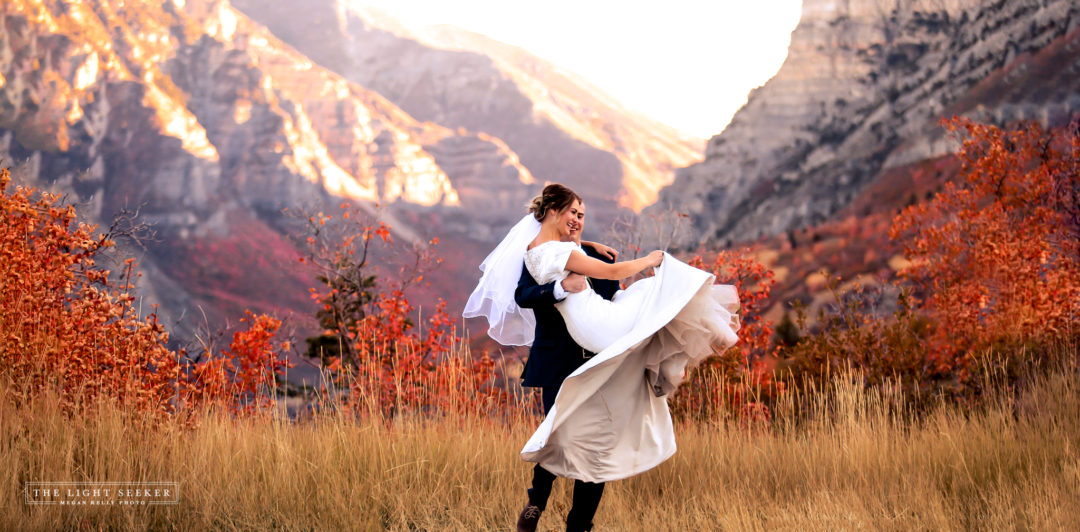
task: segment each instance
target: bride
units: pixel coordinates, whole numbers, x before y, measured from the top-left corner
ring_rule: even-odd
[[[665,397],[681,383],[687,370],[711,354],[735,344],[739,327],[737,293],[732,285],[713,285],[715,276],[690,266],[659,250],[634,260],[610,264],[588,257],[571,238],[575,205],[580,211],[580,197],[562,185],[552,184],[530,206],[530,213],[517,223],[481,265],[482,277],[465,307],[465,317],[485,316],[489,323],[489,335],[504,345],[531,345],[536,324],[531,310],[517,307],[513,295],[523,263],[539,285],[561,280],[573,272],[593,278],[619,280],[654,267],[654,275],[639,280],[607,301],[590,288],[569,294],[556,305],[572,338],[585,349],[597,353],[564,380],[553,407],[521,451],[522,457],[560,476],[596,483],[626,478],[655,467],[675,453],[673,426]],[[572,201],[559,197],[572,194]]]

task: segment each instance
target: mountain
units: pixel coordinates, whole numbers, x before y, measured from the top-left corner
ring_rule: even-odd
[[[883,207],[867,194],[893,194],[880,181],[896,178],[897,171],[937,159],[957,147],[938,124],[943,117],[960,114],[1002,126],[1026,118],[1058,126],[1080,112],[1080,31],[1080,5],[1067,0],[938,0],[866,1],[804,0],[802,19],[793,33],[787,59],[773,79],[755,91],[725,130],[708,141],[704,161],[679,170],[674,183],[661,191],[657,203],[644,212],[656,215],[673,211],[689,215],[691,228],[678,241],[683,246],[746,241],[816,225],[848,211],[844,209],[858,203],[870,210]]]
[[[626,109],[584,80],[516,47],[499,43],[477,34],[446,26],[418,29],[407,28],[380,13],[345,0],[291,0],[269,3],[259,0],[234,0],[235,5],[318,63],[363,86],[378,92],[418,119],[472,131],[482,131],[504,141],[537,180],[567,183],[589,200],[590,212],[610,221],[622,206],[637,210],[653,202],[660,187],[671,182],[674,169],[700,160],[701,142]],[[507,205],[518,213],[518,205]]]
[[[423,29],[419,34],[420,40],[442,49],[470,51],[489,57],[510,77],[534,104],[534,112],[557,124],[574,137],[594,147],[615,154],[622,167],[622,189],[621,204],[637,211],[655,202],[659,189],[672,182],[675,168],[700,160],[702,141],[627,109],[580,77],[532,55],[525,51],[452,26],[442,25]],[[523,153],[523,147],[516,147],[516,151]]]
[[[376,93],[325,70],[222,1],[41,2],[34,0],[9,0],[0,8],[0,160],[17,164],[17,179],[69,195],[88,219],[107,227],[117,213],[129,209],[154,228],[155,238],[128,251],[138,253],[145,278],[140,289],[177,336],[190,339],[203,327],[214,328],[243,315],[244,308],[295,315],[310,329],[310,301],[306,293],[315,274],[295,264],[299,251],[286,230],[281,208],[305,205],[332,213],[343,200],[373,210],[373,202],[468,213],[472,223],[491,222],[484,209],[501,198],[523,203],[531,193],[532,176],[502,141],[485,134],[418,121]],[[431,225],[401,219],[401,210],[385,209],[383,213],[402,242],[421,242],[430,236]],[[493,192],[490,197],[459,195],[479,188]]]
[[[120,239],[121,253],[138,256],[144,311],[153,306],[179,346],[205,340],[249,309],[288,318],[300,338],[316,330],[308,288],[318,272],[298,262],[302,244],[285,209],[335,213],[343,202],[379,216],[390,224],[401,250],[439,236],[442,267],[426,277],[441,291],[413,297],[415,302],[430,306],[436,295],[447,298],[452,312],[460,308],[478,274],[477,265],[547,179],[569,182],[590,199],[590,235],[617,215],[645,205],[676,168],[700,159],[699,142],[629,111],[573,75],[516,49],[450,28],[434,29],[424,37],[342,2],[265,2],[214,0],[4,0],[0,10],[0,164],[15,165],[16,181],[67,195],[86,220],[107,228],[118,215],[129,211],[153,230],[136,240]]]

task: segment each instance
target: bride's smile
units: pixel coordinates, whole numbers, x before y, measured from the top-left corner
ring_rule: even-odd
[[[575,240],[580,234],[584,222],[585,212],[585,205],[579,201],[575,200],[570,207],[561,213],[556,220],[556,227],[559,236],[559,240],[568,241]]]

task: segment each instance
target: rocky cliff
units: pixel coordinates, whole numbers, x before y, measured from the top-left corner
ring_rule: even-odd
[[[672,210],[689,214],[692,229],[683,233],[679,244],[691,247],[703,242],[729,243],[748,240],[818,223],[850,203],[859,193],[890,169],[946,153],[954,147],[938,125],[941,118],[957,113],[999,124],[1030,118],[1058,125],[1080,110],[1080,84],[1078,78],[1080,6],[1068,0],[930,0],[870,1],[804,0],[802,20],[794,32],[787,59],[775,77],[753,93],[728,127],[708,142],[705,161],[679,170],[675,182],[660,192],[659,201],[646,212],[661,213]]]

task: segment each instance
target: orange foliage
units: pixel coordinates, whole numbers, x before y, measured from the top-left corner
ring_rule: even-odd
[[[235,334],[231,346],[218,357],[203,356],[202,362],[193,362],[167,348],[168,335],[153,313],[141,319],[134,307],[133,280],[136,276],[134,259],[126,258],[119,283],[110,280],[110,271],[95,264],[103,251],[114,246],[110,233],[94,236],[95,226],[78,222],[75,208],[63,205],[57,195],[21,186],[9,191],[11,179],[8,169],[0,169],[0,312],[0,377],[16,402],[29,402],[44,392],[57,392],[64,408],[71,411],[105,397],[121,402],[128,411],[164,415],[211,402],[223,403],[236,410],[268,405],[265,385],[273,383],[285,364],[270,344],[280,322],[267,316],[247,314],[253,327]]]
[[[416,330],[408,317],[415,310],[401,290],[393,290],[389,293],[377,296],[375,306],[377,310],[350,328],[354,338],[353,348],[363,375],[348,381],[353,399],[367,398],[369,402],[363,406],[374,407],[382,416],[391,417],[403,411],[455,411],[489,412],[507,405],[510,397],[506,391],[494,385],[495,380],[494,361],[485,353],[480,359],[467,361],[450,355],[452,345],[461,341],[446,308],[446,301],[440,300],[433,315],[425,319],[426,330]],[[469,394],[461,394],[461,387],[467,387]]]
[[[432,315],[418,315],[422,325],[417,329],[412,317],[415,310],[405,294],[406,287],[422,282],[428,268],[441,262],[432,251],[438,240],[412,248],[409,263],[401,268],[396,279],[376,276],[372,260],[378,253],[385,260],[394,253],[391,229],[385,222],[374,221],[345,202],[341,207],[344,211],[339,222],[324,213],[306,217],[308,256],[305,260],[319,270],[320,287],[311,289],[311,297],[321,305],[318,317],[325,330],[322,336],[308,339],[308,355],[320,359],[338,385],[349,389],[349,404],[360,412],[392,417],[404,412],[460,411],[489,412],[505,407],[512,397],[496,384],[495,362],[486,355],[473,361],[451,356],[451,347],[462,342],[446,309],[446,302],[440,299]]]
[[[761,393],[773,394],[782,392],[782,383],[774,383],[771,371],[771,360],[777,351],[771,341],[773,331],[771,322],[765,321],[761,315],[775,283],[772,271],[756,260],[749,248],[740,251],[726,250],[718,252],[708,266],[700,255],[688,261],[690,265],[714,273],[715,283],[734,285],[739,295],[740,305],[739,314],[742,326],[738,332],[739,342],[733,347],[705,361],[689,375],[672,400],[672,407],[677,415],[704,418],[713,417],[725,409],[748,413],[759,419],[768,416],[768,408],[758,403]]]
[[[204,352],[202,361],[190,365],[189,371],[182,375],[179,388],[184,406],[190,410],[195,410],[202,406],[214,404],[226,406],[234,412],[252,413],[270,407],[273,402],[273,391],[277,389],[286,368],[293,367],[282,354],[282,346],[274,344],[274,337],[281,324],[280,320],[266,315],[255,315],[248,310],[241,322],[250,322],[250,328],[234,332],[230,345],[216,357]]]
[[[902,241],[914,265],[903,274],[923,297],[922,306],[939,325],[932,339],[932,360],[942,372],[962,367],[972,349],[995,343],[1024,343],[1049,340],[1074,333],[1080,310],[1080,139],[1076,123],[1068,135],[1057,135],[1033,123],[1011,131],[956,118],[945,123],[951,131],[966,135],[959,155],[963,161],[962,182],[948,185],[929,202],[908,207],[895,220],[890,236]]]
[[[952,131],[965,137],[958,158],[964,163],[957,183],[945,183],[943,190],[927,202],[907,207],[894,220],[889,236],[903,248],[912,265],[901,273],[900,286],[838,293],[836,279],[829,281],[837,302],[832,312],[821,315],[816,330],[785,349],[782,368],[812,383],[822,384],[840,369],[855,369],[868,387],[898,381],[909,404],[920,409],[939,396],[967,402],[982,393],[979,366],[1006,361],[993,369],[1017,377],[1040,364],[1041,353],[1053,352],[1053,345],[1076,335],[1080,311],[1080,137],[1076,125],[1065,135],[1031,124],[1009,131],[956,118],[945,123]],[[897,310],[889,317],[875,310],[885,299],[884,292],[899,292]],[[998,361],[981,355],[993,347]],[[799,314],[805,331],[805,315]]]
[[[0,312],[0,375],[17,401],[29,401],[47,389],[58,391],[66,410],[105,395],[138,410],[159,413],[171,412],[175,381],[180,369],[176,355],[166,348],[167,334],[154,314],[140,320],[132,305],[135,297],[130,293],[134,262],[127,259],[120,285],[109,281],[110,272],[94,264],[99,252],[114,245],[107,235],[93,236],[94,226],[77,222],[75,208],[61,205],[57,195],[20,186],[9,192],[11,178],[7,169],[0,169]]]

